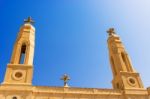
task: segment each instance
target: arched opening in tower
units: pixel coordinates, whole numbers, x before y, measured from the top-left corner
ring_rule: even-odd
[[[24,43],[21,48],[20,59],[19,64],[24,64],[25,60],[26,52],[26,45]]]

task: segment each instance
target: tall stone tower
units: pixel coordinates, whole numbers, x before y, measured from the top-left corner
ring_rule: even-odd
[[[5,77],[3,84],[7,85],[10,84],[16,84],[27,85],[31,85],[32,83],[33,66],[34,49],[35,35],[35,29],[32,24],[33,23],[33,19],[32,21],[31,17],[28,17],[28,19],[24,21],[24,23],[22,27],[21,27],[16,41],[14,47],[12,55],[11,60],[7,67]]]
[[[139,75],[139,73],[138,73],[134,70],[130,60],[129,56],[126,51],[125,48],[122,43],[119,36],[116,34],[113,28],[111,28],[107,31],[109,34],[108,40],[107,43],[108,41],[109,55],[110,61],[113,74],[113,78],[112,83],[114,89],[122,89],[120,90],[127,89],[144,89],[141,79]]]

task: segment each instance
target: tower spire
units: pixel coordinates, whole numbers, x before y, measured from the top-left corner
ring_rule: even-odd
[[[110,61],[113,74],[113,78],[112,82],[114,89],[125,89],[130,88],[128,89],[139,88],[143,88],[143,85],[139,75],[139,73],[138,73],[134,70],[130,60],[129,56],[126,51],[124,45],[123,45],[121,40],[120,38],[115,32],[114,28],[111,28],[106,32],[109,33],[109,36],[107,41],[108,45],[109,53],[109,57]]]
[[[20,84],[31,85],[32,81],[33,67],[34,50],[35,36],[35,29],[31,24],[35,23],[34,22],[31,18],[32,17],[28,17],[28,19],[23,21],[26,23],[22,25],[24,26],[21,26],[17,39],[15,43],[12,55],[11,60],[7,67],[4,82],[4,84]]]

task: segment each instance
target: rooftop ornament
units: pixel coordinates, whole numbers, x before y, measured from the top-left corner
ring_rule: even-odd
[[[64,81],[64,87],[69,87],[67,83],[70,79],[70,77],[66,74],[64,74],[62,78],[60,79]]]
[[[109,35],[110,36],[114,35],[115,33],[116,35],[115,30],[114,28],[110,28],[107,32]]]
[[[28,17],[27,19],[24,19],[24,23],[34,24],[36,22],[30,17],[32,16]]]

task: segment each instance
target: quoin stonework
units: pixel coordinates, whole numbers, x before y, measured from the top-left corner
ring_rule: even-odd
[[[34,21],[29,16],[24,22],[24,23],[21,27],[13,49],[11,60],[7,66],[5,75],[4,80],[1,84],[0,87],[0,99],[150,99],[150,88],[144,88],[144,86],[142,82],[142,80],[139,74],[133,67],[131,63],[131,61],[127,52],[126,51],[124,46],[121,41],[120,37],[116,34],[114,29],[110,28],[107,32],[108,34],[108,38],[107,42],[108,44],[109,58],[111,66],[113,77],[112,83],[113,87],[112,89],[89,88],[81,88],[69,87],[66,83],[69,78],[63,78],[64,82],[65,80],[64,87],[54,87],[34,86],[32,85],[33,71],[34,66],[33,65],[34,54],[35,42],[35,29],[33,25]]]

